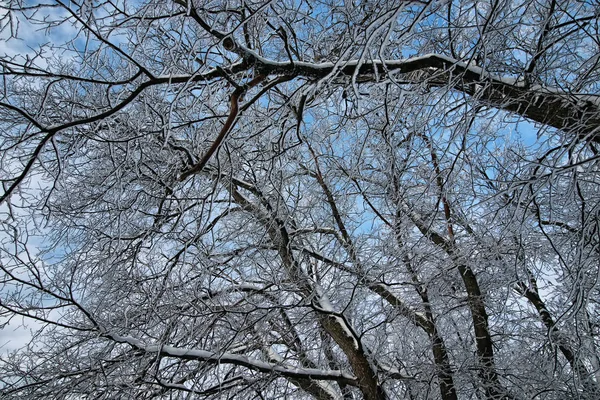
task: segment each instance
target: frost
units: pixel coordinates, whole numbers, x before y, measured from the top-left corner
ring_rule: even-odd
[[[308,378],[324,380],[333,380],[343,378],[347,380],[355,380],[356,378],[343,372],[310,368],[300,368],[269,363],[254,359],[247,356],[228,353],[218,353],[202,350],[179,348],[167,345],[145,345],[141,340],[128,336],[123,336],[112,334],[106,334],[106,336],[119,343],[123,343],[128,344],[137,349],[142,350],[148,353],[159,353],[164,356],[226,364],[231,364],[245,366],[263,372],[273,372],[280,373],[286,376],[291,376],[299,378]]]

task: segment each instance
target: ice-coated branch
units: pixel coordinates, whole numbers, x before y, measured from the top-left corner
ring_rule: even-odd
[[[585,140],[600,142],[600,97],[583,93],[574,93],[556,88],[533,85],[528,85],[512,77],[503,77],[489,73],[482,68],[441,54],[430,54],[397,60],[372,60],[365,62],[358,60],[318,63],[291,61],[281,62],[268,59],[249,49],[226,41],[226,47],[239,54],[255,66],[256,70],[262,74],[269,75],[273,74],[299,76],[318,79],[331,78],[338,76],[356,77],[358,82],[372,82],[396,75],[423,72],[417,77],[409,77],[409,83],[422,83],[429,86],[442,86],[449,87],[472,96],[484,104],[520,115],[539,123],[574,134]]]
[[[212,364],[228,364],[245,367],[252,370],[267,373],[275,373],[285,377],[304,379],[311,379],[341,382],[353,386],[357,386],[357,378],[345,372],[337,370],[332,370],[328,371],[319,369],[307,368],[300,368],[278,364],[270,363],[255,359],[242,355],[226,353],[217,353],[205,350],[188,349],[165,345],[149,345],[134,337],[117,335],[112,333],[106,333],[106,337],[118,343],[127,344],[138,350],[148,353],[154,354],[158,354],[164,357],[171,357],[181,359],[205,362]]]

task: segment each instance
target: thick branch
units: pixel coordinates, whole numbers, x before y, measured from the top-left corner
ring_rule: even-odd
[[[431,54],[400,60],[373,60],[365,63],[357,60],[335,63],[280,62],[267,59],[248,49],[241,46],[235,46],[235,50],[256,67],[258,71],[266,75],[277,74],[309,77],[318,79],[337,76],[350,76],[357,77],[359,82],[368,82],[395,74],[405,74],[420,71],[419,77],[411,79],[415,83],[428,83],[438,86],[443,82],[456,90],[475,96],[478,100],[492,107],[515,113],[532,120],[576,135],[581,138],[600,143],[600,96],[568,92],[557,88],[534,86],[528,86],[511,78],[498,77],[484,71],[481,67],[471,66],[453,58],[438,54]]]
[[[480,370],[480,376],[486,387],[486,395],[488,399],[509,399],[514,397],[507,393],[501,384],[495,367],[493,342],[490,331],[488,317],[484,301],[484,297],[475,274],[473,270],[468,266],[462,263],[455,251],[453,244],[445,238],[434,231],[429,227],[413,212],[408,211],[408,215],[419,230],[435,244],[445,251],[455,264],[461,276],[467,295],[468,303],[472,318],[478,357],[481,365]]]
[[[276,247],[280,257],[290,277],[294,279],[301,290],[304,297],[313,299],[313,306],[318,313],[320,323],[323,328],[335,341],[345,354],[354,373],[358,378],[356,386],[360,389],[365,399],[370,400],[381,400],[387,397],[378,381],[376,372],[369,361],[367,352],[349,324],[343,317],[334,312],[333,307],[319,285],[312,283],[295,258],[291,250],[292,246],[289,233],[284,222],[272,213],[271,209],[265,199],[260,199],[268,210],[264,210],[244,197],[234,186],[234,182],[230,181],[229,189],[234,200],[246,210],[252,214],[264,225],[271,240]],[[258,191],[256,195],[261,196]]]

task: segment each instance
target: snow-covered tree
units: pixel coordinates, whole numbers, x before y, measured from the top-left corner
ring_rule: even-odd
[[[0,6],[0,323],[7,332],[20,324],[33,333],[23,347],[7,346],[0,361],[0,399],[234,398],[401,399],[598,399],[600,395],[600,86],[600,5],[588,0],[320,0],[192,0],[40,1],[6,0]]]

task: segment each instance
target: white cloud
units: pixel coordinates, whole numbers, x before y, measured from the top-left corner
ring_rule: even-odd
[[[0,318],[0,326],[4,326],[0,331],[0,355],[21,349],[28,345],[35,331],[41,327],[41,324],[37,321],[27,318],[13,318],[9,321],[5,318]]]

